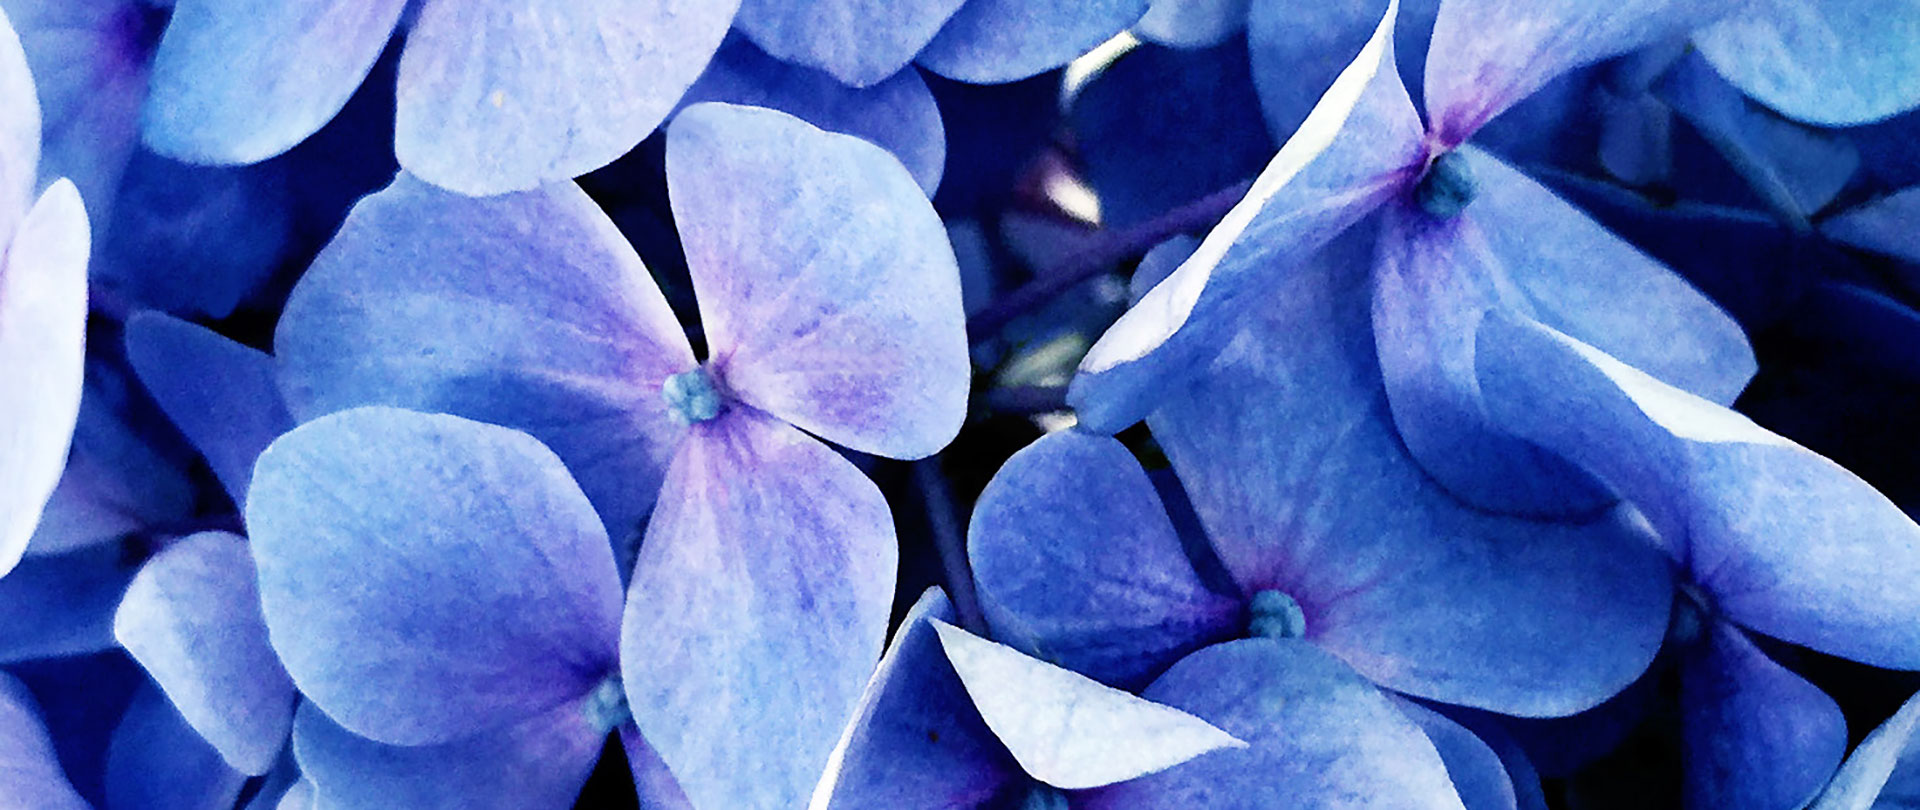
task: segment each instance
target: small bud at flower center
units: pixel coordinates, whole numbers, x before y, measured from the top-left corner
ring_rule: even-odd
[[[688,425],[712,420],[719,415],[724,403],[717,384],[705,367],[698,367],[691,370],[670,376],[662,384],[661,391],[671,410]]]
[[[1281,639],[1299,638],[1305,634],[1306,620],[1303,609],[1290,595],[1278,590],[1262,590],[1255,594],[1250,605],[1251,617],[1248,628],[1248,636]]]
[[[583,711],[589,724],[605,733],[609,733],[632,720],[632,713],[624,691],[623,680],[617,675],[610,675],[590,692],[583,705]]]
[[[1436,157],[1414,189],[1415,200],[1426,213],[1441,219],[1450,219],[1460,214],[1477,196],[1477,183],[1465,158],[1456,152],[1448,152]]]

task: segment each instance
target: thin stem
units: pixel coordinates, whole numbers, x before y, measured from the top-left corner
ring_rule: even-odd
[[[1009,322],[1079,284],[1104,272],[1124,261],[1142,256],[1153,247],[1173,236],[1212,226],[1251,190],[1253,180],[1248,179],[1173,209],[1153,219],[1128,228],[1105,231],[1092,244],[1023,286],[1014,290],[969,320],[967,326],[970,340],[977,344],[990,338]]]
[[[982,636],[988,632],[978,599],[964,546],[964,539],[951,491],[935,456],[913,462],[910,473],[914,483],[921,494],[934,540],[944,568],[948,595],[962,627]]]

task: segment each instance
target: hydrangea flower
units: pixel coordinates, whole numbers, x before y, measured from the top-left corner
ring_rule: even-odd
[[[1398,441],[1365,326],[1366,264],[1350,260],[1365,240],[1348,238],[1262,293],[1223,353],[1182,386],[1162,389],[1149,425],[1168,455],[1231,582],[1215,591],[1189,557],[1151,482],[1130,455],[1113,439],[1070,432],[1050,435],[1012,457],[981,496],[968,537],[981,603],[995,636],[1028,653],[1122,688],[1138,688],[1196,649],[1251,636],[1281,638],[1327,659],[1323,671],[1419,698],[1535,717],[1568,714],[1594,706],[1632,681],[1653,658],[1666,629],[1672,582],[1658,555],[1631,525],[1610,515],[1558,524],[1492,515],[1463,506],[1427,478]],[[1335,714],[1324,718],[1330,726],[1360,722]],[[1301,793],[1279,804],[1310,803]]]
[[[1761,0],[1693,36],[1693,44],[1720,74],[1754,98],[1789,117],[1824,126],[1852,126],[1884,119],[1920,106],[1920,9],[1908,0]]]
[[[308,418],[368,402],[459,414],[529,431],[567,461],[624,552],[651,508],[633,572],[624,643],[651,651],[624,659],[624,676],[640,728],[696,807],[725,806],[744,789],[789,796],[810,786],[883,643],[897,555],[886,501],[860,471],[802,430],[860,451],[907,458],[929,455],[951,440],[964,415],[969,371],[953,254],[925,196],[896,160],[870,143],[826,133],[779,112],[706,103],[687,109],[668,128],[668,186],[700,305],[709,358],[702,364],[632,250],[574,186],[479,201],[439,192],[406,177],[361,203],[294,293],[275,337],[283,384],[295,417]],[[755,733],[787,743],[732,751],[714,741]],[[780,673],[813,672],[805,684]]]
[[[180,0],[159,45],[142,125],[144,138],[157,152],[192,162],[223,164],[252,163],[277,155],[308,137],[339,112],[398,30],[406,31],[398,78],[395,153],[408,172],[442,187],[474,195],[519,191],[586,173],[619,157],[660,124],[717,50],[739,4],[726,0],[552,0],[536,3],[379,0]]]
[[[87,214],[72,182],[57,180],[36,197],[41,136],[37,94],[20,42],[4,12],[0,11],[0,108],[9,111],[0,118],[0,366],[5,376],[0,386],[0,576],[13,569],[19,562],[62,473],[78,415],[84,378],[84,343],[87,306],[86,272],[90,241]]]
[[[1715,4],[1644,2],[1605,5],[1448,0],[1440,7],[1426,66],[1427,123],[1423,123],[1394,70],[1392,35],[1398,3],[1392,3],[1371,37],[1235,209],[1211,232],[1195,254],[1118,321],[1084,358],[1068,398],[1086,426],[1114,432],[1144,415],[1160,385],[1202,366],[1244,318],[1247,291],[1269,286],[1314,250],[1379,210],[1382,215],[1372,277],[1375,344],[1396,426],[1415,459],[1458,498],[1492,511],[1537,515],[1589,515],[1609,502],[1606,492],[1566,463],[1506,436],[1488,422],[1470,379],[1473,325],[1483,312],[1509,309],[1538,316],[1683,386],[1723,402],[1732,399],[1751,374],[1754,361],[1736,324],[1681,280],[1521,174],[1464,143],[1486,122],[1564,70],[1711,20]]]
[[[946,78],[978,84],[997,84],[1023,79],[1064,65],[1142,19],[1149,0],[825,0],[803,4],[771,0],[743,0],[736,26],[773,57],[823,70],[845,84],[862,87],[881,82],[914,62]]]

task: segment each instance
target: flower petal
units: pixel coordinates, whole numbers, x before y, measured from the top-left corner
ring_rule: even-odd
[[[1838,705],[1816,687],[1764,655],[1737,627],[1713,621],[1708,636],[1686,652],[1680,666],[1686,802],[1688,807],[1797,808],[1805,806],[1831,777],[1846,750],[1846,723]]]
[[[936,452],[951,440],[964,420],[970,371],[957,265],[943,226],[923,193],[895,158],[868,142],[820,130],[783,112],[705,103],[682,111],[669,129],[666,161],[672,205],[694,281],[715,371],[738,399],[821,437],[863,452],[913,459]]]
[[[1850,209],[1827,220],[1821,226],[1822,232],[1835,240],[1867,250],[1884,254],[1912,263],[1920,263],[1920,186],[1905,189]]]
[[[1419,727],[1436,749],[1445,765],[1449,777],[1466,810],[1514,810],[1517,806],[1515,785],[1504,764],[1491,747],[1472,731],[1435,711],[1410,700],[1396,699],[1394,705]]]
[[[732,411],[695,429],[676,456],[636,561],[621,634],[622,674],[637,727],[672,772],[694,807],[789,807],[803,804],[812,791],[884,645],[898,555],[886,500],[858,469],[819,442],[771,418],[737,405]]]
[[[1909,586],[1920,577],[1920,527],[1872,487],[1831,461],[1763,429],[1741,415],[1667,385],[1603,353],[1537,323],[1491,314],[1479,327],[1479,378],[1495,420],[1593,470],[1644,513],[1681,567],[1729,619],[1758,632],[1878,666],[1920,669],[1920,627],[1909,619],[1920,614],[1920,593]]]
[[[1914,770],[1912,764],[1916,751],[1912,741],[1916,727],[1920,727],[1920,695],[1907,700],[1896,713],[1868,734],[1847,758],[1809,810],[1870,810],[1890,784],[1911,802]]]
[[[966,0],[817,0],[811,3],[797,4],[774,0],[743,0],[735,25],[769,54],[781,60],[822,70],[847,86],[866,87],[882,81],[904,69],[934,37]]]
[[[37,186],[42,134],[41,111],[32,74],[20,39],[8,15],[0,9],[0,106],[10,111],[0,122],[0,251],[4,250],[16,227],[27,212]]]
[[[413,810],[562,810],[572,806],[605,744],[605,733],[587,723],[580,702],[570,701],[510,726],[427,746],[391,746],[364,739],[339,726],[309,702],[301,704],[294,723],[293,744],[305,780],[311,783],[313,807],[328,810],[381,810],[403,807]]]
[[[1246,197],[1213,229],[1192,256],[1119,319],[1084,357],[1067,398],[1087,430],[1112,434],[1139,420],[1153,408],[1164,389],[1185,379],[1225,346],[1240,318],[1236,299],[1250,289],[1259,289],[1353,225],[1408,180],[1407,170],[1421,160],[1421,124],[1393,68],[1392,34],[1398,0],[1394,1],[1364,48],[1335,81],[1312,114],[1263,171]]]
[[[202,453],[234,504],[243,508],[255,460],[272,441],[295,425],[279,392],[274,358],[205,328],[159,312],[142,311],[127,320],[125,337],[130,365],[170,419]]]
[[[1747,0],[1624,0],[1597,4],[1584,0],[1446,0],[1435,22],[1425,73],[1426,108],[1433,132],[1448,146],[1463,143],[1484,124],[1567,70],[1679,36],[1727,15]]]
[[[396,27],[407,0],[178,0],[155,55],[150,96],[143,114],[142,133],[148,146],[165,155],[190,162],[208,164],[252,164],[283,153],[317,131],[341,109],[368,74]]]
[[[588,197],[571,183],[499,198],[470,199],[432,188],[403,174],[388,188],[362,200],[297,285],[278,324],[274,342],[289,408],[302,420],[358,405],[381,404],[453,414],[528,431],[565,459],[617,540],[637,537],[683,425],[670,414],[659,387],[667,377],[696,365],[680,325],[630,246]]]
[[[1920,106],[1920,7],[1910,0],[1766,0],[1694,35],[1693,44],[1717,72],[1750,96],[1792,118],[1828,127],[1852,126],[1881,120]]]
[[[522,720],[586,693],[613,671],[621,595],[609,543],[593,511],[556,456],[526,434],[454,417],[379,407],[349,410],[310,422],[278,439],[259,459],[246,513],[259,573],[261,603],[272,643],[301,692],[349,730],[379,741],[405,745],[439,743]]]
[[[17,565],[63,472],[78,415],[84,378],[84,344],[87,307],[87,265],[90,239],[87,216],[74,185],[64,180],[51,185],[30,210],[0,257],[0,369],[5,381],[0,386],[0,577]]]
[[[921,65],[947,78],[975,84],[998,84],[1024,79],[1067,64],[1137,22],[1146,12],[1149,0],[967,0],[919,55]]]
[[[0,799],[9,806],[40,808],[47,810],[90,810],[89,804],[77,795],[64,774],[36,701],[23,684],[11,675],[0,673],[0,771],[7,775],[0,783]]]
[[[262,618],[254,564],[244,537],[209,531],[184,538],[149,560],[129,585],[114,621],[114,636],[151,675],[188,724],[212,744],[233,769],[251,775],[266,774],[285,745],[293,720],[295,688],[269,644],[266,625]]]
[[[1247,747],[1244,742],[1190,714],[1123,692],[936,620],[932,623],[946,656],[984,721],[1029,776],[1061,789],[1083,789],[1107,785],[1168,769],[1210,752]]]
[[[1376,683],[1417,697],[1525,716],[1564,715],[1592,706],[1631,682],[1652,660],[1666,629],[1672,586],[1666,563],[1638,530],[1616,519],[1547,523],[1492,515],[1466,507],[1432,482],[1407,454],[1394,430],[1368,335],[1366,264],[1340,252],[1366,249],[1350,239],[1263,293],[1234,343],[1191,386],[1171,392],[1148,424],[1174,464],[1220,556],[1246,593],[1274,587],[1291,595],[1306,613],[1306,636]]]
[[[395,152],[402,167],[428,182],[467,195],[488,195],[527,190],[580,175],[612,162],[642,140],[664,120],[719,47],[739,5],[737,0],[554,0],[432,0],[421,6],[399,64]]]
[[[97,652],[117,647],[112,626],[117,605],[138,568],[119,543],[101,543],[57,554],[33,554],[0,581],[0,663],[11,664],[24,661]]]
[[[1246,27],[1250,0],[1151,0],[1149,9],[1132,30],[1142,39],[1169,47],[1180,48],[1203,48],[1220,44]]]
[[[1048,435],[1011,457],[979,496],[968,532],[968,550],[982,605],[995,638],[1025,653],[1121,689],[1138,690],[1176,661],[1204,644],[1220,641],[1244,629],[1241,601],[1208,591],[1185,554],[1175,528],[1146,474],[1117,440],[1068,431]]]
[[[730,38],[682,101],[684,105],[713,101],[770,108],[786,112],[826,130],[855,135],[885,148],[906,166],[929,197],[939,185],[946,161],[946,136],[938,106],[919,71],[902,70],[861,87],[848,87],[823,72],[773,59],[744,38]]]
[[[840,756],[815,795],[814,808],[838,810],[890,810],[913,807],[976,807],[995,797],[1004,786],[1023,777],[1019,767],[985,723],[942,650],[934,622],[953,622],[955,613],[942,592],[932,587],[918,600],[906,616],[861,699],[840,749]]]
[[[183,717],[160,689],[146,683],[137,691],[109,740],[104,772],[106,805],[111,808],[139,808],[143,810],[232,810],[247,782],[247,775],[234,770]],[[278,754],[285,741],[284,732],[272,753]],[[292,718],[290,710],[286,715],[289,726]]]
[[[1463,807],[1432,744],[1382,693],[1339,662],[1304,641],[1249,639],[1208,647],[1179,662],[1144,692],[1142,696],[1193,713],[1248,741],[1246,748],[1213,752],[1184,765],[1096,791],[1076,799],[1075,806],[1092,810],[1121,810],[1150,807],[1263,807],[1314,808],[1352,806],[1398,810],[1459,810]]]

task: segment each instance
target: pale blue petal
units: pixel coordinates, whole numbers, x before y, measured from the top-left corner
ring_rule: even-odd
[[[518,723],[438,744],[419,746],[391,746],[361,738],[333,723],[310,703],[301,705],[294,724],[293,747],[312,794],[301,797],[297,787],[281,802],[307,800],[310,810],[562,810],[571,807],[592,770],[605,742],[606,733],[587,722],[580,703],[571,701]]]
[[[1718,72],[1749,95],[1790,117],[1825,126],[1851,126],[1878,121],[1920,106],[1920,5],[1910,0],[1759,0],[1733,17],[1693,36],[1693,43]]]
[[[1145,13],[1150,0],[967,0],[919,55],[919,63],[941,76],[976,84],[996,84],[1019,80],[1062,66],[1136,23]]]
[[[272,357],[201,327],[159,312],[146,311],[128,318],[125,333],[128,361],[161,408],[204,457],[233,502],[243,509],[255,459],[272,441],[295,425],[279,392],[277,370]]]
[[[161,690],[148,683],[139,690],[114,731],[108,747],[104,777],[107,806],[113,810],[233,810],[248,776],[235,770],[184,719]],[[275,755],[285,739],[276,742]]]
[[[1846,723],[1836,702],[1816,687],[1766,656],[1737,627],[1711,619],[1706,637],[1685,652],[1680,664],[1685,798],[1689,808],[1775,808],[1787,810],[1804,807],[1827,782],[1840,763],[1847,743]]]
[[[77,795],[64,774],[55,754],[52,741],[42,720],[38,704],[23,684],[10,675],[0,673],[0,799],[8,806],[38,810],[92,810],[87,802]]]
[[[876,84],[907,66],[966,0],[817,0],[807,3],[794,3],[787,0],[743,0],[736,25],[762,49],[781,60],[822,70],[841,82],[858,87]]]

